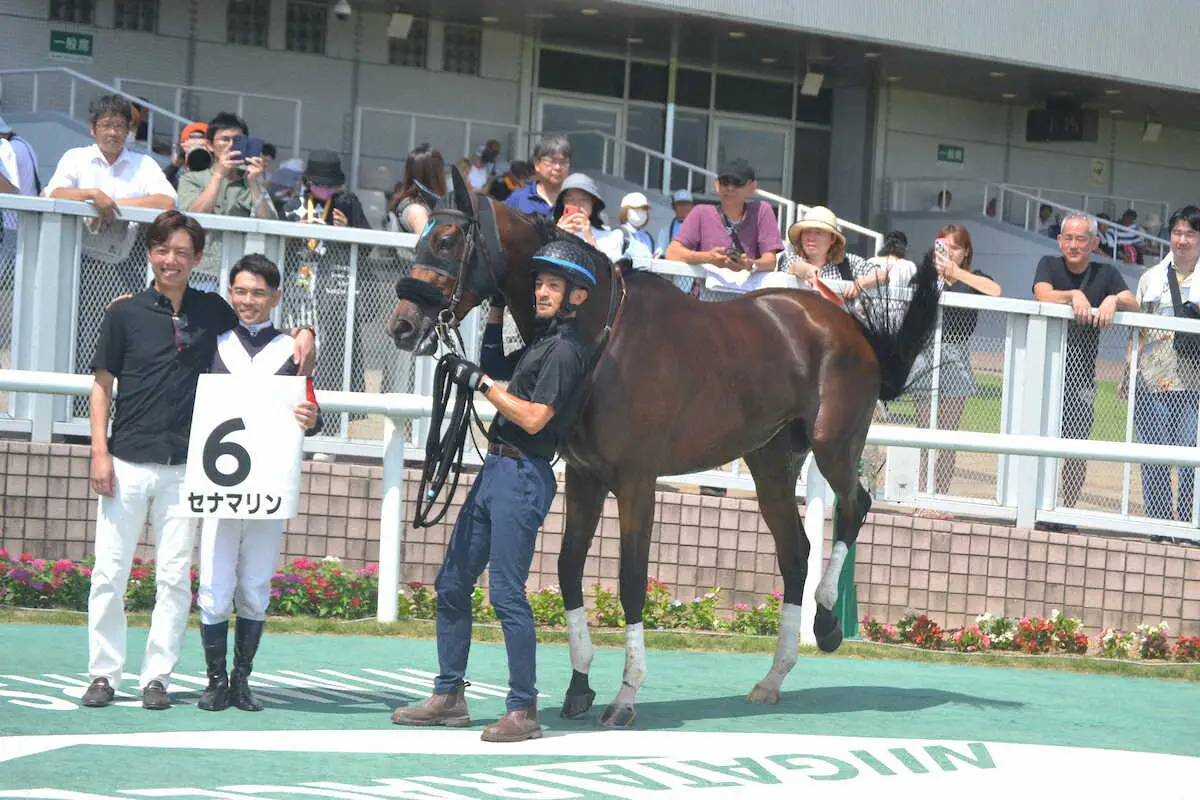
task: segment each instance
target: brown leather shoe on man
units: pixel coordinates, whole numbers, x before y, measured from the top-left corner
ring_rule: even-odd
[[[542,737],[543,732],[537,717],[536,702],[527,709],[516,710],[507,712],[499,721],[486,727],[481,736],[481,740],[489,742],[518,742]]]
[[[412,726],[433,726],[466,727],[471,724],[464,691],[466,685],[460,685],[449,693],[435,694],[417,705],[397,708],[392,715],[391,719],[394,724]]]

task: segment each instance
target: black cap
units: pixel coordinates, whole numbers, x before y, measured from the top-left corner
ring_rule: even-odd
[[[345,177],[338,154],[329,150],[314,150],[309,155],[304,174],[310,183],[321,186],[341,186],[345,184]]]
[[[738,158],[726,163],[722,168],[718,174],[718,179],[730,177],[745,183],[756,179],[755,172],[745,159]]]

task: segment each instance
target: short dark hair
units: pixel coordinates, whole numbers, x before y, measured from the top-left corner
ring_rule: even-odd
[[[236,129],[240,129],[243,135],[249,135],[250,131],[246,122],[235,114],[228,112],[218,112],[208,124],[206,135],[209,142],[213,142],[217,133],[221,130]]]
[[[1188,205],[1173,212],[1169,220],[1167,230],[1172,231],[1178,222],[1186,222],[1194,231],[1200,231],[1200,208],[1195,205]]]
[[[271,290],[278,290],[281,283],[281,276],[275,263],[262,254],[252,253],[243,256],[234,264],[230,272],[229,279],[230,285],[241,272],[248,272],[262,278]]]
[[[128,125],[132,126],[133,118],[133,107],[130,101],[120,95],[110,94],[93,99],[89,105],[89,124],[94,126],[102,117],[113,114],[117,114],[123,117]]]
[[[147,249],[166,244],[177,231],[185,231],[191,239],[194,251],[197,255],[203,253],[206,235],[204,228],[196,219],[177,210],[167,210],[157,216],[147,229],[146,237]]]
[[[262,147],[261,154],[264,157],[268,157],[273,159],[277,158],[277,147],[272,143],[265,141]]]
[[[1128,216],[1135,220],[1138,218],[1138,214],[1136,210],[1131,208],[1127,209],[1122,213],[1121,218]]]
[[[544,158],[561,157],[568,159],[572,159],[572,150],[567,137],[562,134],[552,134],[541,139],[534,148],[532,159],[535,162]]]
[[[885,234],[883,245],[876,255],[881,257],[894,256],[898,258],[905,258],[907,250],[908,242],[906,235],[902,231],[896,230],[892,230]]]
[[[522,180],[526,180],[530,178],[535,174],[532,166],[529,162],[518,160],[510,163],[509,172],[515,177]]]

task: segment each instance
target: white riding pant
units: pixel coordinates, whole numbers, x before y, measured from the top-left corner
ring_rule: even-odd
[[[89,673],[92,678],[105,677],[113,688],[119,686],[126,658],[127,624],[124,602],[133,557],[143,529],[148,521],[155,538],[156,598],[139,682],[143,689],[150,680],[160,680],[167,688],[181,652],[192,599],[190,574],[197,519],[184,516],[180,493],[185,466],[127,462],[113,456],[114,492],[112,497],[100,496],[88,610]]]
[[[236,608],[238,617],[258,621],[265,620],[270,599],[271,579],[275,572],[283,536],[284,521],[278,520],[206,519],[203,524],[200,549],[200,584],[198,598],[201,623],[217,624],[227,620]]]

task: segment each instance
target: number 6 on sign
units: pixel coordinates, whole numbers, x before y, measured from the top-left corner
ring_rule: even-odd
[[[196,395],[181,504],[190,516],[254,519],[286,519],[298,514],[300,466],[303,435],[291,410],[306,397],[303,377],[281,376],[207,374],[200,377]]]

